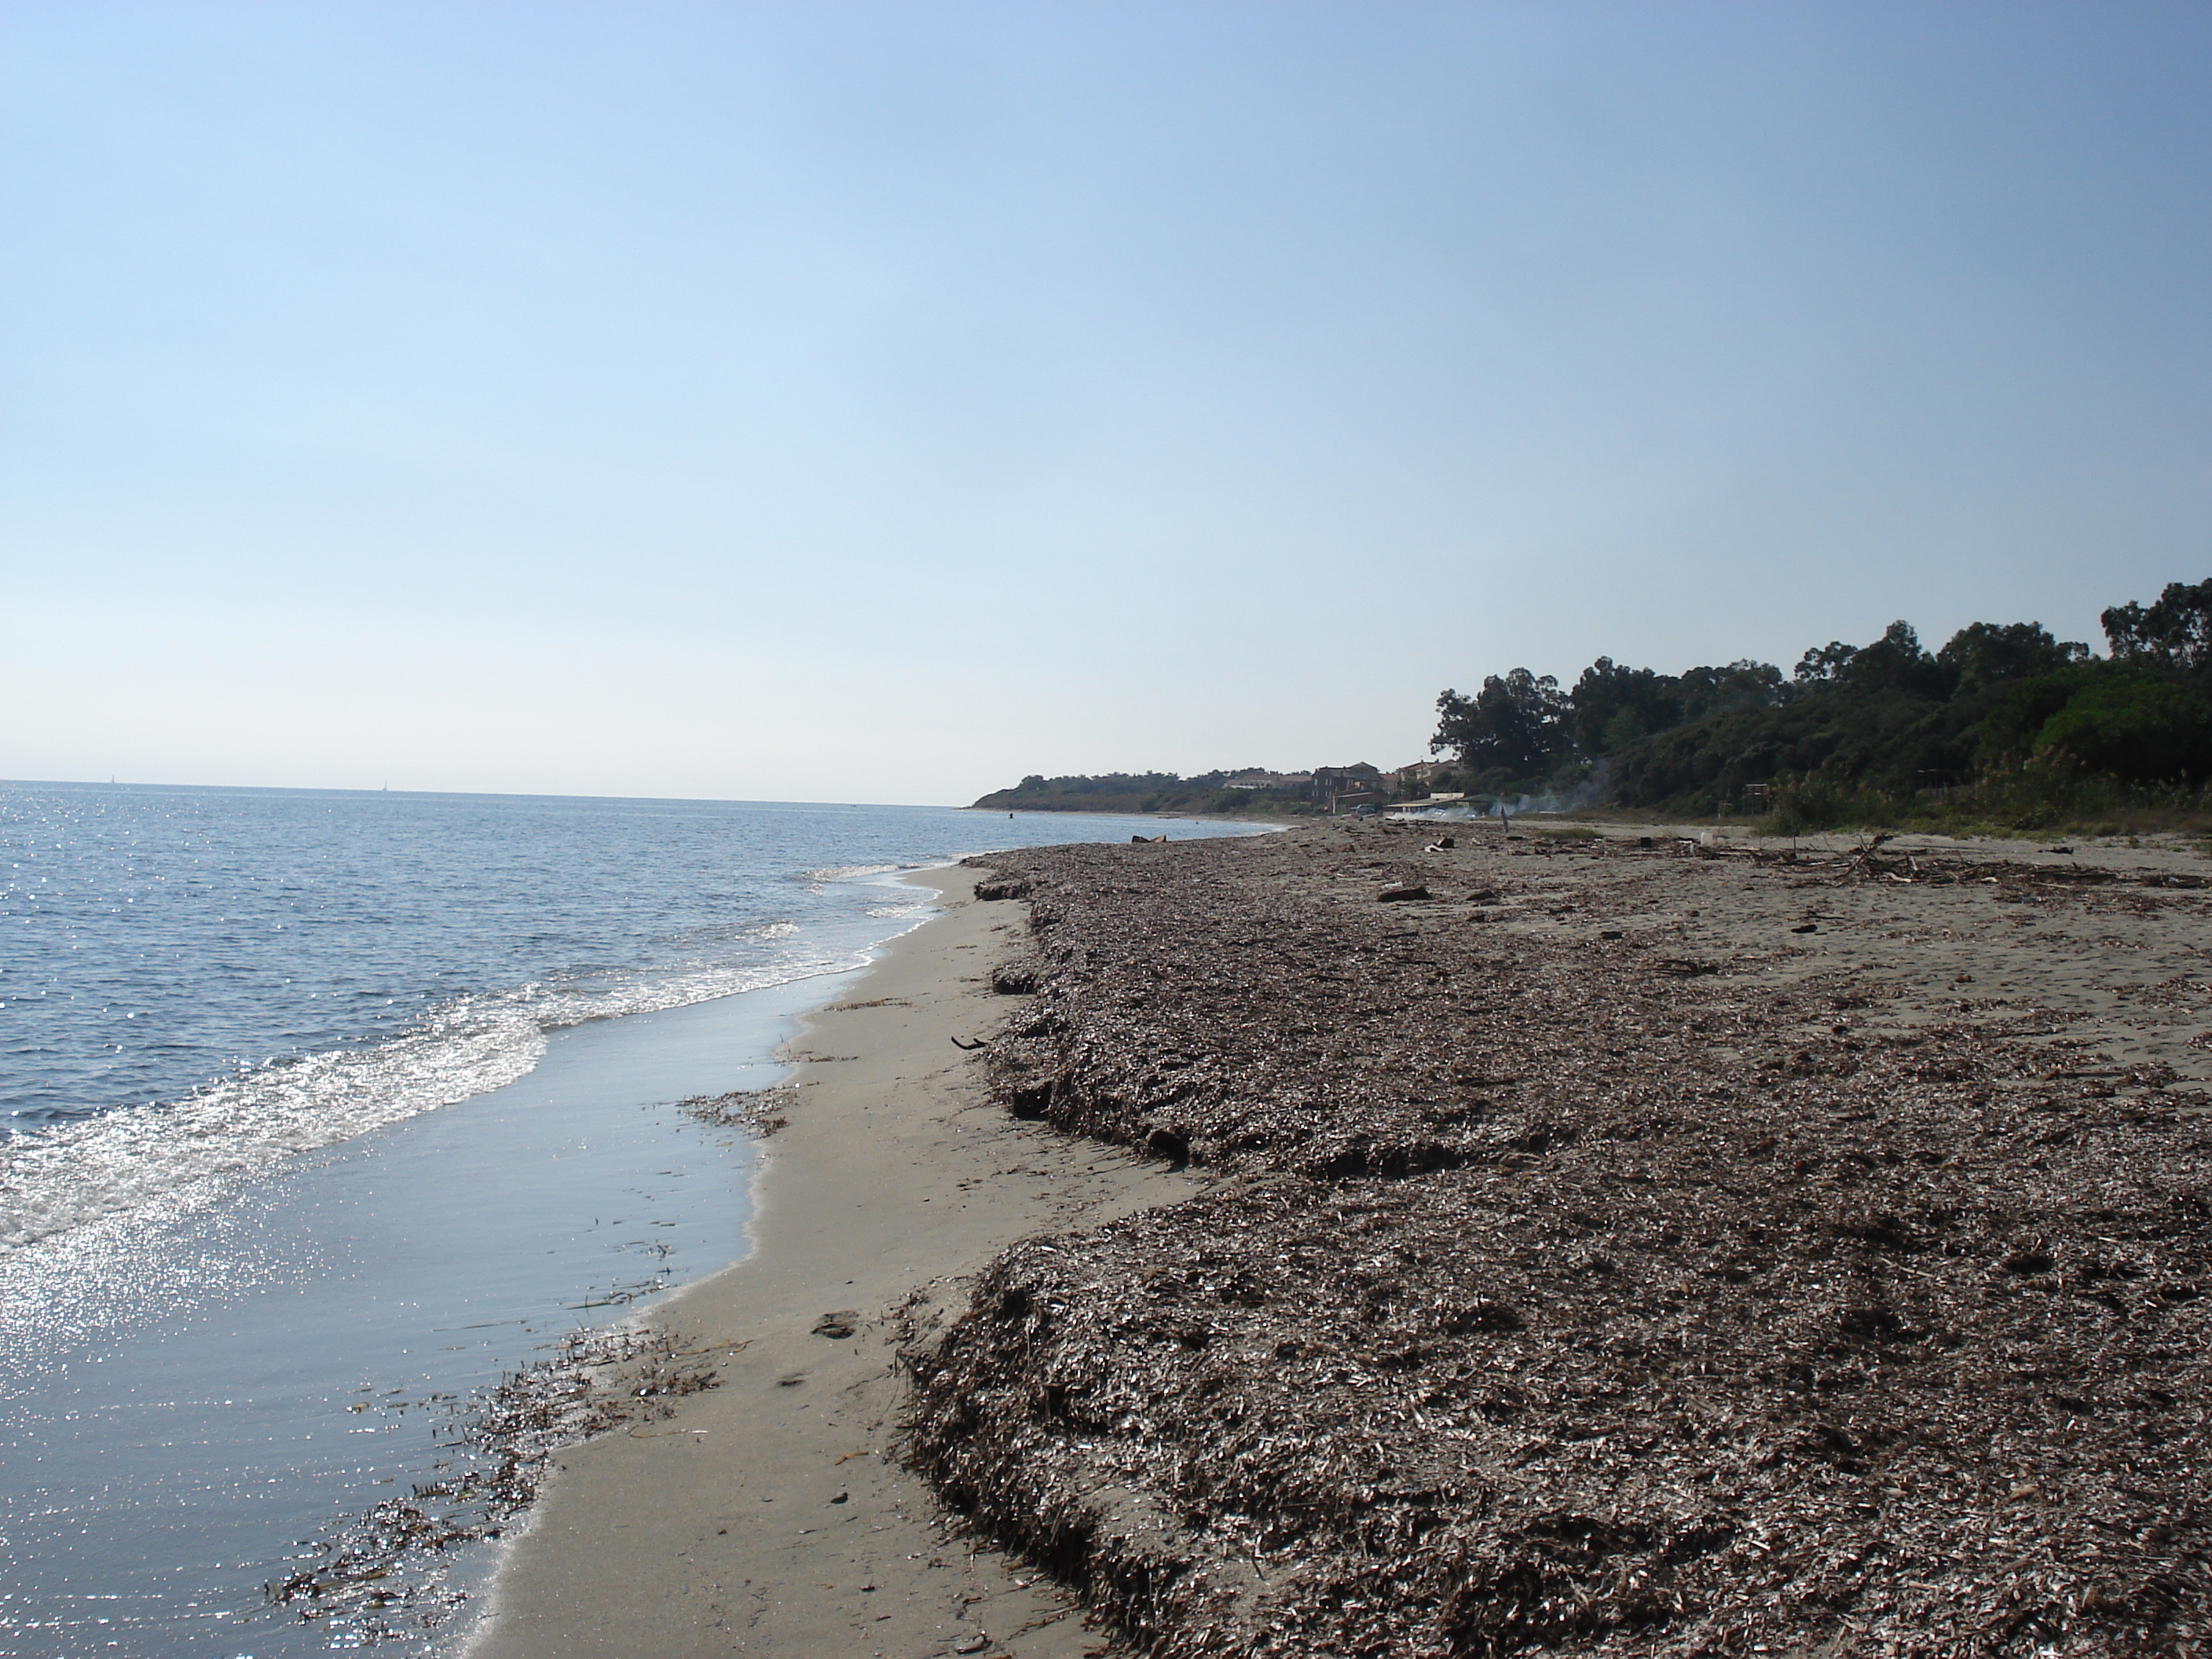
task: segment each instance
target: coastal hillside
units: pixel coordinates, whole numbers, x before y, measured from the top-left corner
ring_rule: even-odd
[[[1188,1165],[1211,1183],[1185,1203],[1014,1246],[981,1273],[965,1316],[912,1361],[919,1395],[912,1455],[949,1504],[1067,1584],[1151,1659],[1353,1655],[1871,1653],[1910,1656],[2188,1653],[2212,1638],[2203,1472],[2212,1401],[2212,1100],[2198,1036],[2212,1013],[2201,947],[2212,902],[2193,854],[1975,851],[1938,842],[1733,852],[1645,832],[1588,839],[1480,835],[1431,851],[1419,830],[1368,821],[1238,841],[994,853],[979,896],[1029,900],[1030,952],[994,981],[1022,998],[989,1049],[998,1095],[1009,1112]]]
[[[1237,771],[1216,771],[1186,778],[1174,773],[1114,774],[1051,777],[1032,774],[1014,787],[988,793],[973,803],[974,808],[1008,811],[1176,814],[1180,815],[1303,814],[1316,811],[1310,773],[1284,775],[1255,768]]]

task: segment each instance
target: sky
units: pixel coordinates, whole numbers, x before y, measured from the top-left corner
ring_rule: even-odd
[[[2098,645],[2100,610],[2212,571],[2212,6],[2190,3],[1468,3],[1030,0],[1027,3],[204,3],[12,0],[0,33],[0,778],[957,804],[1029,775],[1424,758],[1437,693],[1521,665],[1569,681],[1596,655],[1664,670],[1869,640],[1901,617],[1933,646],[1970,621],[2035,621]]]

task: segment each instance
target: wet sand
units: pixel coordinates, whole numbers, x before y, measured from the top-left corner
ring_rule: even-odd
[[[975,870],[940,870],[913,877],[945,894],[945,914],[896,941],[840,1002],[812,1017],[787,1052],[795,1068],[787,1125],[769,1137],[754,1193],[753,1254],[657,1310],[651,1322],[717,1373],[717,1386],[676,1401],[672,1413],[568,1449],[503,1567],[466,1651],[471,1659],[678,1659],[693,1655],[844,1656],[1017,1653],[1027,1659],[1073,1659],[1098,1644],[1066,1595],[946,1534],[927,1490],[897,1464],[895,1441],[906,1382],[898,1354],[964,1306],[963,1279],[1011,1241],[1043,1230],[1077,1227],[1182,1197],[1189,1184],[1159,1164],[1012,1120],[987,1101],[980,1056],[953,1046],[987,1034],[1017,1000],[992,992],[988,969],[1020,942],[1019,907],[974,901]]]

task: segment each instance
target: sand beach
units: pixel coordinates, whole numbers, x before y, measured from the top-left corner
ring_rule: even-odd
[[[683,1396],[672,1411],[564,1451],[466,1650],[471,1657],[998,1652],[1077,1656],[1095,1646],[1071,1597],[992,1550],[947,1534],[927,1487],[897,1464],[895,1450],[905,1389],[900,1349],[923,1341],[964,1304],[961,1279],[1013,1240],[1176,1200],[1192,1183],[1158,1164],[1011,1119],[989,1102],[981,1054],[954,1046],[987,1034],[1006,1011],[988,971],[1019,948],[1020,915],[972,898],[977,872],[951,867],[909,877],[942,892],[945,914],[894,942],[846,1000],[813,1014],[787,1052],[794,1069],[755,1186],[750,1256],[657,1309],[651,1326],[713,1386]]]
[[[2205,1497],[2212,892],[2193,848],[1827,837],[1792,846],[1647,826],[1462,828],[1443,850],[1432,827],[1362,823],[1238,842],[1033,849],[933,876],[949,903],[794,1044],[797,1086],[762,1181],[756,1255],[657,1315],[719,1377],[658,1419],[571,1449],[510,1562],[473,1654],[1261,1654],[2192,1652],[2207,1636]]]

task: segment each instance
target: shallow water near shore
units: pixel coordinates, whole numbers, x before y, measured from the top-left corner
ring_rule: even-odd
[[[927,914],[894,872],[1009,842],[1237,832],[1239,826],[993,817],[940,810],[9,786],[0,790],[0,915],[12,948],[0,977],[0,1656],[275,1656],[349,1650],[378,1639],[354,1614],[307,1621],[264,1596],[376,1504],[436,1484],[471,1398],[581,1329],[619,1322],[657,1293],[727,1266],[743,1252],[750,1143],[681,1113],[678,1100],[774,1082],[775,1046],[887,940]],[[390,1611],[385,1651],[426,1651],[467,1621],[425,1629],[422,1598]],[[495,1546],[451,1550],[441,1590],[459,1597],[483,1582]]]
[[[566,1333],[623,1317],[646,1298],[727,1264],[741,1253],[751,1145],[678,1111],[678,1098],[772,1079],[764,1055],[843,976],[556,1033],[544,1060],[525,1079],[455,1109],[415,1118],[306,1159],[232,1201],[173,1218],[109,1227],[16,1269],[0,1335],[0,1436],[8,1471],[0,1498],[8,1584],[0,1595],[0,1650],[10,1654],[308,1654],[360,1642],[357,1627],[303,1621],[263,1595],[354,1516],[432,1481],[468,1396],[503,1373],[544,1358]],[[471,1589],[490,1565],[487,1547],[467,1546],[447,1565],[450,1588]]]

